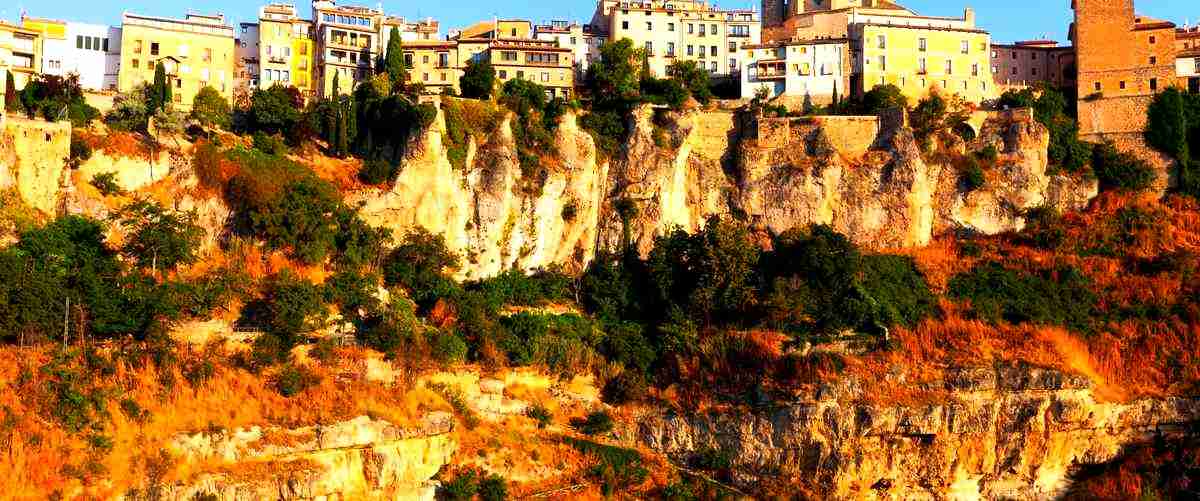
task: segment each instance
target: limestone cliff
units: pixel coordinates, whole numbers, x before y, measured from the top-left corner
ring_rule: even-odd
[[[782,488],[803,487],[819,499],[1050,499],[1062,494],[1070,485],[1070,474],[1081,466],[1115,460],[1126,446],[1162,433],[1180,432],[1184,424],[1200,419],[1200,400],[1177,398],[1116,403],[1100,402],[1086,378],[1029,367],[1003,366],[955,370],[935,391],[945,396],[924,404],[870,403],[852,380],[831,384],[796,402],[753,411],[672,414],[655,411],[642,415],[634,428],[626,431],[626,439],[663,453],[681,462],[704,450],[723,450],[731,459],[734,483],[760,494],[766,481]]]

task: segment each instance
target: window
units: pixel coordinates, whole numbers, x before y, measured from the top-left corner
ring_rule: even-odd
[[[1031,60],[1037,61],[1036,60],[1038,59],[1038,53],[1034,52],[1032,53],[1031,54]]]
[[[647,31],[651,31],[653,30],[653,26],[652,22],[646,22],[646,29]]]
[[[921,57],[918,61],[918,73],[920,74],[924,74],[927,72],[926,59]]]
[[[675,30],[675,24],[673,23],[668,23],[668,31],[670,32],[674,32]]]
[[[1018,60],[1018,53],[1015,51],[1013,51],[1012,54],[1012,59],[1016,60],[1017,58]]]
[[[978,77],[979,75],[979,67],[978,63],[976,63],[972,65],[972,76],[974,77]]]
[[[1119,84],[1119,89],[1123,89],[1122,90],[1126,88],[1126,84],[1125,81],[1120,81]]]
[[[439,67],[449,67],[449,57],[448,53],[443,52],[438,54],[439,62]]]
[[[666,55],[672,58],[675,54],[675,43],[673,42],[668,42]]]
[[[706,29],[705,25],[701,24],[699,26],[699,35],[701,36],[705,36],[706,34]]]
[[[143,44],[142,40],[135,40],[134,47],[134,52],[139,54],[141,53],[143,48]]]
[[[79,49],[83,49],[83,44],[84,44],[82,36],[77,36],[76,39],[76,48]]]
[[[952,60],[947,59],[945,65],[945,74],[950,75],[954,74],[953,73],[953,64]]]
[[[159,43],[153,42],[151,44],[150,50],[150,54],[153,55],[159,55]]]
[[[718,47],[714,45],[710,47],[710,56],[715,58],[718,54]]]
[[[878,48],[882,49],[886,49],[887,45],[886,40],[886,36],[884,35],[879,35],[878,38]]]
[[[992,74],[998,74],[999,70],[998,66],[994,65],[993,65],[991,69]]]
[[[1155,44],[1156,42],[1156,36],[1152,35],[1150,35],[1149,38],[1149,43],[1151,44]]]
[[[728,49],[730,53],[735,53],[737,50],[737,46],[736,42],[729,42],[728,45]]]
[[[212,58],[212,50],[207,48],[204,50],[204,54],[202,60],[204,62],[211,62]]]
[[[622,29],[629,29],[629,25],[628,21],[622,21],[621,26]]]
[[[87,51],[92,49],[92,38],[90,37],[86,37],[84,41],[84,47]]]
[[[712,61],[710,65],[710,71],[714,73],[718,72],[718,64],[716,61]]]
[[[1100,92],[1101,90],[1101,83],[1099,82],[1095,82],[1094,84],[1094,88],[1096,92]]]
[[[964,40],[962,41],[961,42],[961,53],[964,54],[969,54],[969,41],[965,40]]]
[[[919,51],[923,52],[927,51],[927,39],[925,38],[920,38],[918,42],[918,47]]]
[[[499,70],[498,73],[498,77],[502,79],[506,79],[508,78],[506,70]]]
[[[132,59],[131,64],[134,69],[138,69],[139,67],[139,60],[137,59]]]
[[[1018,69],[1017,67],[1013,67],[1012,69],[1011,67],[1011,74],[1015,76],[1016,75],[1018,74]]]
[[[422,76],[422,81],[427,82],[429,81],[429,73],[423,73]]]
[[[102,49],[104,52],[108,52],[109,48],[109,39],[106,38],[102,40]]]
[[[689,56],[693,56],[694,54],[694,46],[689,44],[686,48],[686,55]],[[1200,62],[1197,63],[1200,64]]]
[[[998,58],[998,52],[993,50],[992,53],[991,57],[994,59]]]
[[[404,64],[408,67],[412,67],[413,65],[413,54],[411,53],[405,53],[404,56]]]
[[[516,76],[519,80],[520,79],[524,78],[525,75],[523,70],[518,70]]]
[[[717,35],[718,33],[718,28],[716,24],[711,24],[710,29],[711,34],[713,35]],[[715,72],[715,67],[714,70]]]
[[[886,71],[887,69],[887,63],[886,56],[881,55],[879,58],[880,66],[880,70],[882,71]]]
[[[1151,65],[1155,65],[1157,64],[1157,60],[1156,56],[1150,56],[1149,60],[1149,64]]]
[[[501,51],[501,60],[504,61],[514,62],[518,60],[517,52],[513,51]]]
[[[651,41],[647,41],[646,43],[645,41],[645,49],[646,53],[648,56],[652,56],[654,54],[653,49],[653,45]]]
[[[548,72],[543,72],[541,75],[541,81],[544,83],[548,83],[550,80],[550,73]]]
[[[422,58],[422,64],[428,64],[430,60],[428,55],[423,55]]]
[[[689,34],[693,34],[694,32],[695,25],[690,23],[688,25],[687,33]]]
[[[1156,91],[1158,87],[1156,78],[1151,78],[1149,82],[1151,92],[1152,91]]]
[[[1037,75],[1038,77],[1038,70],[1036,67],[1031,69],[1031,75],[1036,77]]]

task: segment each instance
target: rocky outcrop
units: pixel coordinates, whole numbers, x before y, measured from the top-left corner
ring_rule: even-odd
[[[1163,433],[1176,432],[1200,418],[1200,400],[1175,398],[1117,403],[1100,401],[1086,378],[1021,365],[953,370],[944,381],[927,389],[942,395],[923,405],[868,403],[852,380],[823,388],[802,401],[757,411],[721,413],[667,414],[655,411],[641,416],[626,438],[683,462],[702,450],[723,450],[732,460],[733,480],[741,487],[755,491],[763,480],[788,479],[825,499],[1048,499],[1064,493],[1076,468],[1113,460],[1129,445]]]
[[[14,117],[4,119],[0,128],[0,189],[16,189],[27,205],[48,214],[53,214],[56,210],[70,152],[71,126],[69,122],[47,122]]]
[[[448,463],[458,445],[452,436],[453,416],[442,411],[429,414],[417,427],[405,428],[364,416],[331,425],[289,429],[255,427],[231,431],[177,436],[168,449],[182,465],[205,465],[191,480],[161,487],[163,499],[191,500],[205,495],[220,500],[284,499],[434,499],[437,484],[431,480],[441,467]]]

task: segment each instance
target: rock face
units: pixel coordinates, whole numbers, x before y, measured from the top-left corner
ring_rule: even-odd
[[[252,428],[226,432],[178,436],[169,446],[171,453],[185,464],[219,465],[195,476],[193,481],[166,486],[162,490],[164,499],[188,500],[207,495],[223,500],[292,499],[434,499],[437,484],[430,480],[443,465],[447,464],[458,446],[452,436],[453,416],[443,412],[429,414],[417,428],[402,428],[363,416],[342,423],[289,430]]]
[[[583,269],[598,250],[619,250],[628,242],[644,255],[653,247],[655,238],[678,228],[691,232],[699,230],[710,216],[739,217],[771,235],[813,224],[829,224],[865,247],[880,249],[920,246],[947,232],[970,231],[991,234],[1022,229],[1024,210],[1048,204],[1061,210],[1083,208],[1097,193],[1097,183],[1048,173],[1048,131],[1026,112],[980,113],[978,138],[967,144],[954,138],[934,154],[924,154],[901,117],[822,117],[806,119],[763,119],[725,111],[673,112],[642,107],[632,116],[632,133],[614,159],[599,159],[593,142],[569,113],[558,129],[558,153],[545,182],[523,179],[508,119],[487,140],[470,142],[465,169],[454,169],[443,144],[446,124],[440,116],[410,155],[391,190],[358,192],[350,199],[362,202],[367,220],[403,233],[417,226],[445,236],[450,248],[463,257],[460,279],[486,278],[508,269],[528,270],[559,265],[571,270]],[[997,159],[985,162],[985,185],[967,192],[955,162],[990,145],[997,150]]]
[[[71,126],[69,122],[51,123],[14,117],[7,117],[0,128],[0,189],[16,189],[26,203],[31,207],[52,214],[56,208],[70,152]]]
[[[765,411],[740,413],[672,415],[649,413],[640,417],[629,438],[682,462],[701,450],[719,449],[731,455],[734,483],[754,491],[762,480],[790,479],[826,499],[1051,499],[1069,487],[1069,475],[1077,466],[1107,462],[1117,457],[1125,446],[1165,432],[1181,431],[1182,425],[1200,419],[1200,399],[1143,400],[1126,403],[1106,403],[1098,401],[1085,378],[1025,367],[1004,366],[958,370],[941,384],[948,397],[928,405],[873,405],[855,398],[852,384],[821,390],[810,399]]]

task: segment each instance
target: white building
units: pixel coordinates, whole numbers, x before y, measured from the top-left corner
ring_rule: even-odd
[[[560,20],[555,20],[547,24],[534,27],[534,39],[557,42],[558,47],[570,49],[573,57],[576,72],[581,75],[587,70],[589,49],[588,39],[585,35],[583,26],[579,23]]]
[[[851,71],[849,60],[847,39],[817,39],[767,43],[759,45],[746,46],[742,52],[744,61],[741,73],[742,97],[752,97],[764,89],[768,98],[784,95],[799,97],[808,96],[813,104],[821,105],[830,103],[834,94],[846,97],[849,75]]]
[[[114,30],[110,26],[67,22],[67,40],[68,46],[63,63],[64,73],[74,73],[79,75],[80,83],[83,88],[92,90],[115,89],[117,69],[112,69],[112,80],[108,79],[111,47],[114,43],[118,45],[115,63],[119,65],[119,50],[120,38],[119,27],[116,31],[116,39],[111,38]]]
[[[117,90],[121,58],[121,46],[122,36],[121,27],[107,27],[107,35],[108,43],[104,61],[104,74],[101,88],[104,90],[109,90],[113,91]]]

